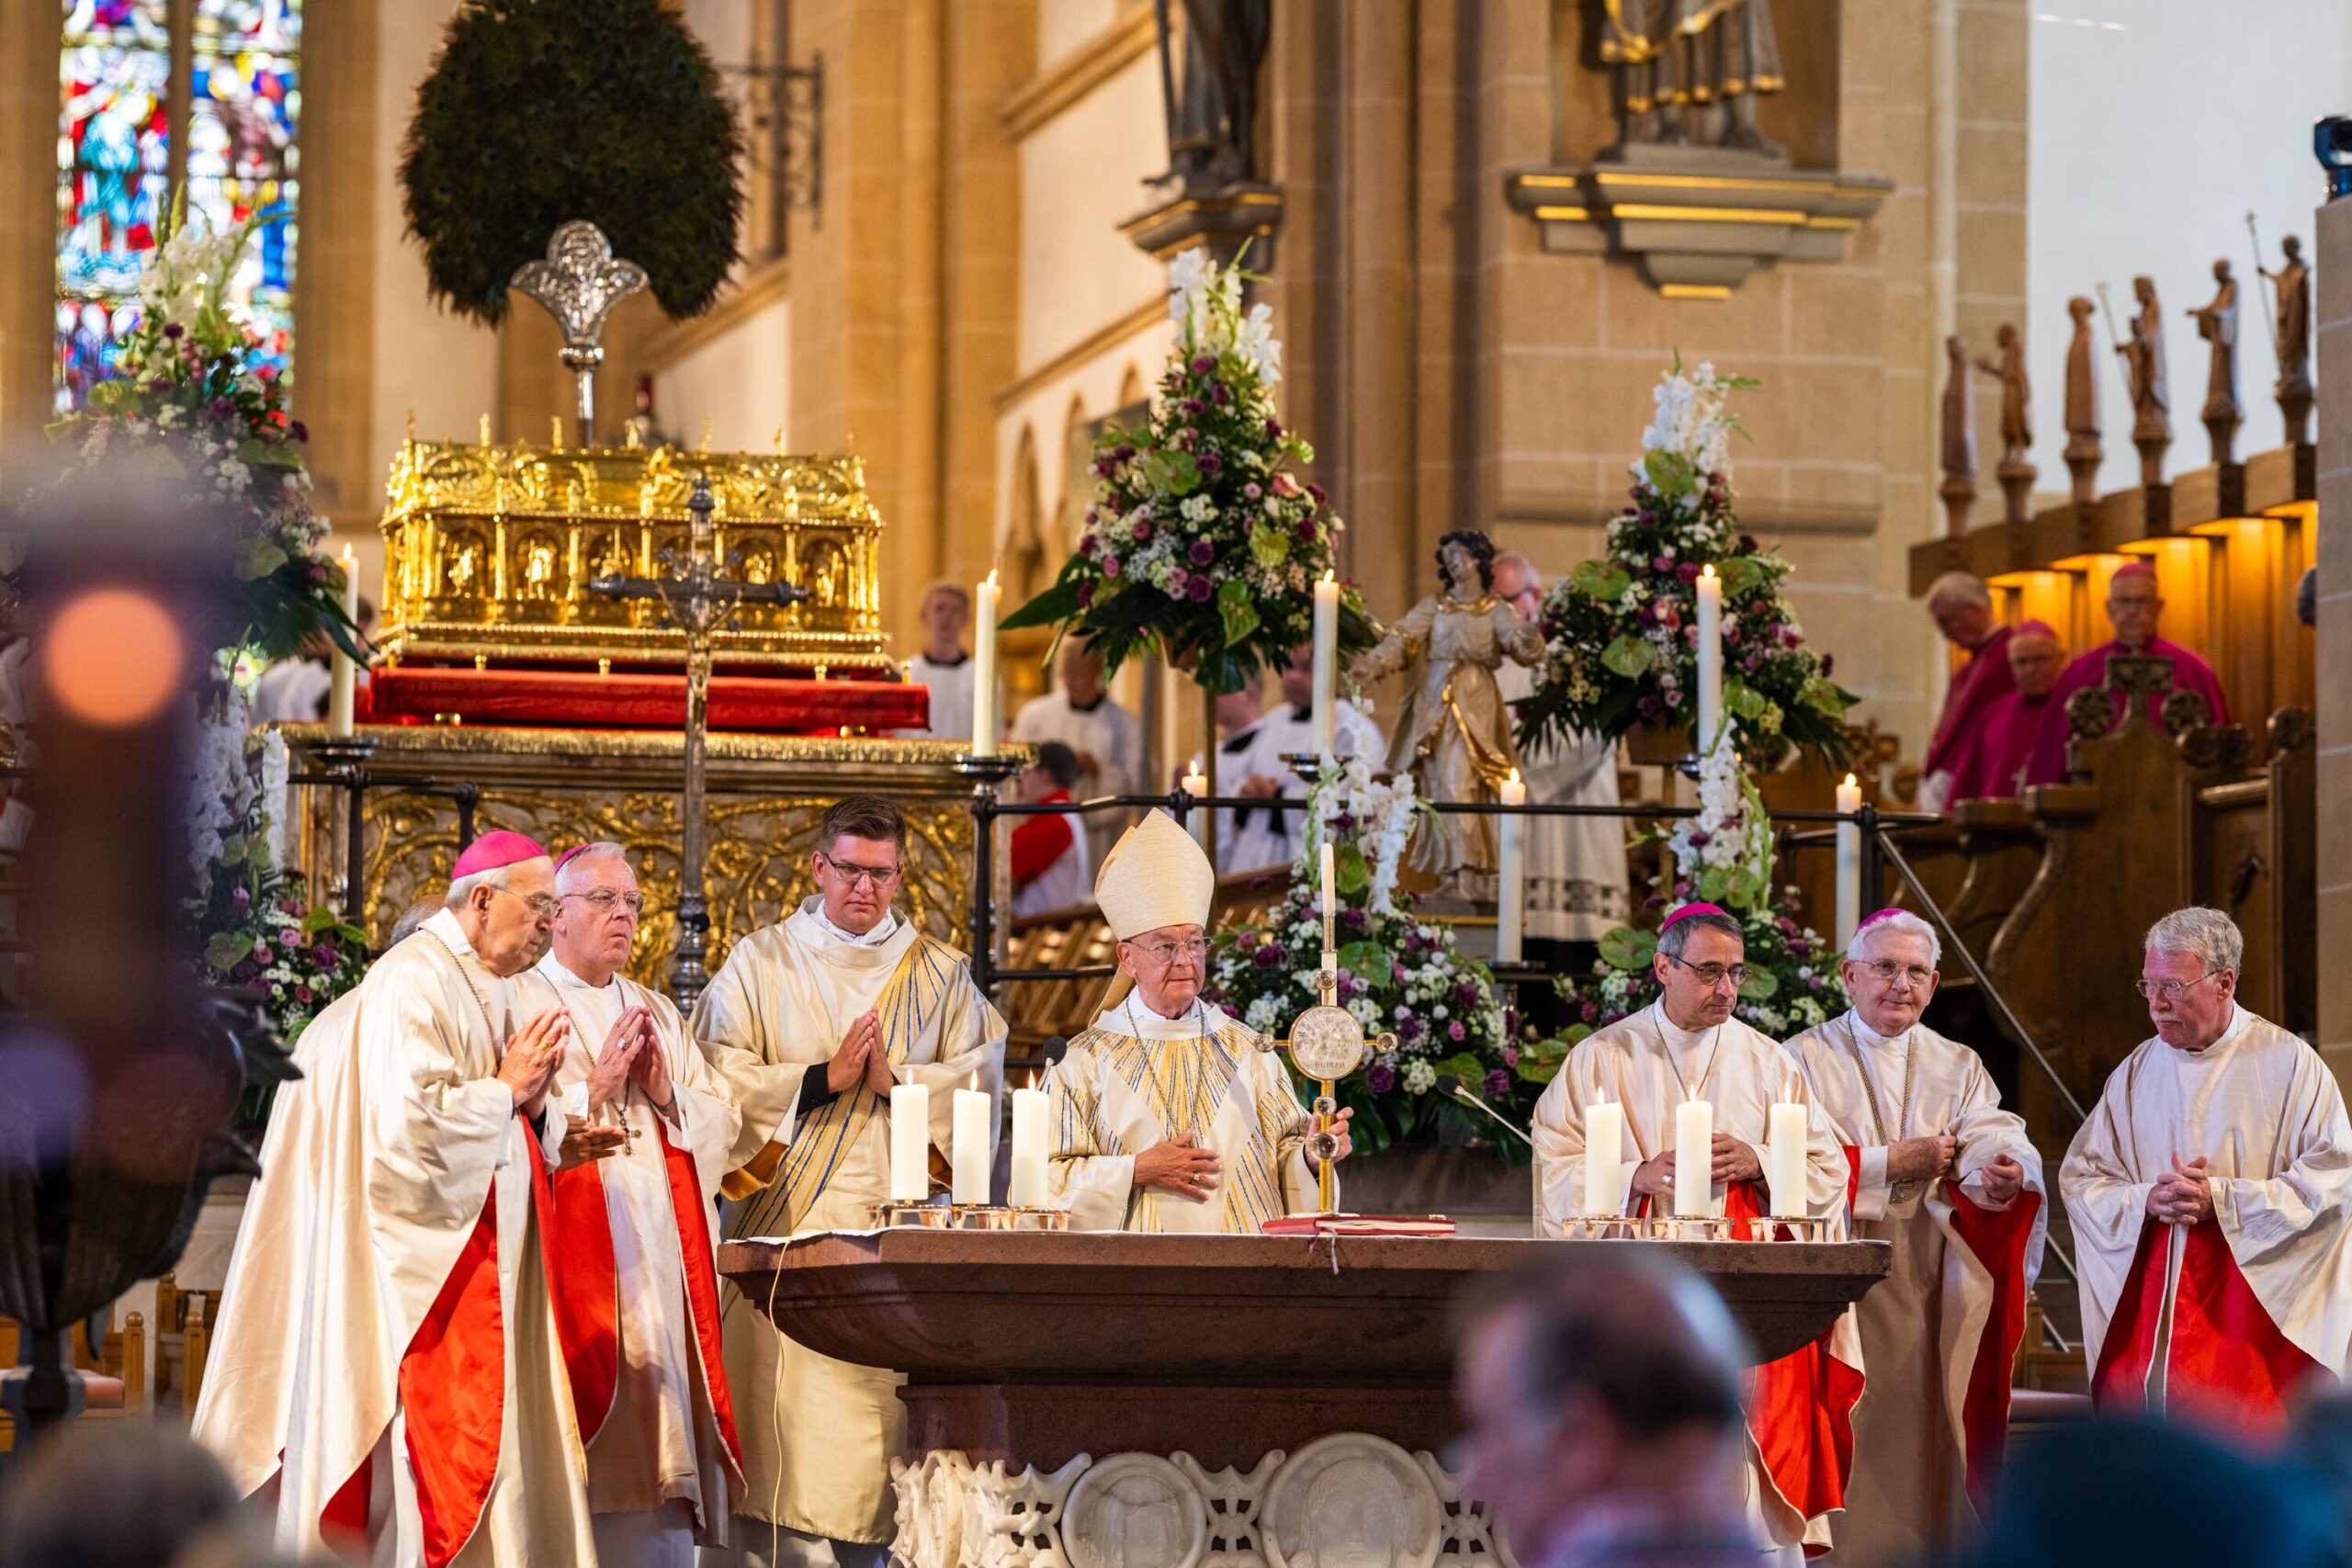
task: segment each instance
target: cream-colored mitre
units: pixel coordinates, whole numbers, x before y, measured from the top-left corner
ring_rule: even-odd
[[[1155,808],[1122,836],[1104,859],[1095,883],[1096,898],[1116,938],[1125,941],[1163,927],[1191,924],[1205,926],[1210,917],[1215,884],[1214,867],[1197,842],[1166,811]]]

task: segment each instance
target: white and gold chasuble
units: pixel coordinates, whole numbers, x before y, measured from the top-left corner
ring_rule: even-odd
[[[1279,1055],[1258,1049],[1258,1035],[1214,1006],[1200,1001],[1177,1019],[1161,1018],[1133,995],[1070,1042],[1068,1055],[1048,1074],[1051,1195],[1078,1229],[1256,1234],[1263,1221],[1319,1209],[1315,1171],[1303,1154],[1310,1122]],[[1204,1200],[1133,1183],[1134,1157],[1150,1148],[1184,1134],[1221,1157],[1217,1184]]]
[[[806,1075],[822,1072],[855,1018],[876,1009],[895,1082],[929,1086],[932,1143],[945,1156],[952,1148],[952,1090],[973,1086],[1001,1097],[1006,1023],[973,985],[962,954],[898,919],[857,941],[827,926],[813,897],[786,920],[742,937],[699,1000],[690,1025],[706,1058],[727,1082],[742,1114],[729,1190],[751,1192],[727,1207],[725,1238],[871,1229],[870,1205],[889,1196],[889,1104],[859,1084],[801,1118],[797,1112]],[[725,1355],[747,1485],[736,1512],[800,1532],[845,1541],[886,1543],[891,1536],[889,1462],[905,1446],[897,1374],[824,1358],[788,1339],[729,1283],[722,1292]]]

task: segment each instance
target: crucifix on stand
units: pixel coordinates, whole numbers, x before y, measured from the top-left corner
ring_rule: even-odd
[[[611,574],[589,581],[589,591],[616,601],[656,602],[662,606],[662,625],[683,632],[686,648],[686,693],[681,815],[680,887],[674,944],[667,988],[683,1011],[690,1011],[706,984],[708,917],[704,885],[707,717],[715,633],[735,626],[738,609],[745,604],[787,605],[808,598],[809,590],[788,582],[751,583],[723,574],[714,554],[713,500],[707,474],[696,473],[689,503],[689,553],[682,567],[668,549],[660,558],[673,574],[652,578]]]

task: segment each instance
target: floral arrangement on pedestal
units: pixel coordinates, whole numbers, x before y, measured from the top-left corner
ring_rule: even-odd
[[[1214,939],[1205,995],[1261,1033],[1281,1036],[1298,1014],[1317,1002],[1322,941],[1318,849],[1328,840],[1334,847],[1335,919],[1340,1002],[1372,1033],[1394,1032],[1398,1048],[1338,1084],[1335,1099],[1357,1111],[1351,1127],[1358,1148],[1368,1154],[1405,1141],[1463,1145],[1485,1141],[1492,1126],[1476,1112],[1433,1091],[1440,1076],[1453,1074],[1506,1116],[1524,1121],[1544,1082],[1521,1071],[1521,1052],[1510,1040],[1488,966],[1460,953],[1450,927],[1418,916],[1412,897],[1398,890],[1397,869],[1426,805],[1416,798],[1410,775],[1381,776],[1361,759],[1324,767],[1309,796],[1307,848],[1288,888],[1258,926],[1224,931]],[[1524,1158],[1523,1148],[1501,1145],[1506,1158]]]
[[[288,754],[281,739],[248,736],[253,685],[262,660],[290,656],[322,637],[356,658],[356,630],[341,608],[342,570],[319,553],[326,526],[311,507],[302,423],[290,418],[273,370],[254,366],[255,337],[228,306],[225,291],[242,254],[272,211],[220,234],[187,227],[176,203],[168,229],[149,260],[138,291],[140,318],[121,347],[122,376],[90,388],[86,408],[50,426],[64,457],[52,486],[63,491],[99,468],[147,477],[161,490],[199,499],[218,533],[212,543],[230,591],[201,636],[216,649],[191,716],[198,728],[187,792],[189,957],[208,982],[254,992],[288,1041],[325,1001],[355,983],[366,956],[366,935],[305,901],[300,875],[280,869]],[[290,928],[310,939],[288,949],[282,933]]]
[[[1795,908],[1796,888],[1776,889],[1771,880],[1775,848],[1770,817],[1752,780],[1729,745],[1718,744],[1700,760],[1700,813],[1659,835],[1677,871],[1670,889],[1652,893],[1645,904],[1654,909],[1695,899],[1719,905],[1739,920],[1745,930],[1747,978],[1740,988],[1735,1015],[1777,1040],[1825,1022],[1849,1006],[1832,943],[1781,908]],[[1580,1016],[1554,1040],[1524,1043],[1521,1055],[1543,1063],[1547,1078],[1574,1043],[1649,1004],[1658,992],[1650,969],[1657,941],[1655,931],[1619,926],[1601,938],[1599,958],[1589,976],[1559,976],[1555,985]],[[1776,890],[1785,902],[1775,907]]]
[[[1729,472],[1728,443],[1741,426],[1726,406],[1731,392],[1758,385],[1748,378],[1719,376],[1707,362],[1686,373],[1679,360],[1655,390],[1657,414],[1645,434],[1627,507],[1608,525],[1606,556],[1581,563],[1546,593],[1542,618],[1548,649],[1531,696],[1517,706],[1522,749],[1577,730],[1614,740],[1639,728],[1694,728],[1697,702],[1697,584],[1703,566],[1713,564],[1722,583],[1724,718],[1741,754],[1760,770],[1779,766],[1792,748],[1808,749],[1842,766],[1846,747],[1838,719],[1857,698],[1830,680],[1831,659],[1805,648],[1802,627],[1780,588],[1791,567],[1738,528]]]
[[[1195,248],[1178,256],[1170,268],[1170,307],[1176,339],[1151,415],[1142,429],[1110,428],[1099,438],[1091,469],[1100,488],[1085,511],[1082,536],[1054,584],[1002,621],[1003,629],[1050,625],[1089,638],[1111,671],[1150,646],[1213,694],[1238,690],[1251,667],[1280,664],[1312,636],[1313,586],[1335,570],[1334,542],[1344,526],[1318,485],[1300,480],[1291,467],[1313,461],[1309,444],[1279,422],[1273,400],[1282,363],[1268,305],[1242,309],[1245,273]],[[1374,629],[1353,585],[1342,585],[1337,635],[1341,660],[1374,645]]]

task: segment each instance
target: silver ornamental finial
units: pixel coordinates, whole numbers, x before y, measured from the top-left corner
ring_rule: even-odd
[[[573,220],[558,227],[550,238],[546,259],[527,263],[514,272],[510,286],[548,310],[563,333],[562,361],[576,376],[578,442],[582,447],[593,446],[594,372],[604,357],[599,339],[609,312],[621,299],[647,287],[648,276],[638,264],[615,258],[608,237],[593,222]]]

